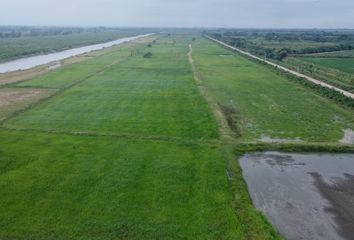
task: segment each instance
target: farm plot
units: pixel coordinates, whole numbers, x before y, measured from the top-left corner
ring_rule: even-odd
[[[1,136],[0,141],[0,239],[7,239],[97,239],[231,239],[237,236],[243,236],[233,211],[230,192],[225,174],[224,163],[217,149],[206,145],[188,145],[163,142],[130,140],[124,138],[75,136],[38,133],[34,132],[0,131]]]
[[[121,53],[125,57],[124,61],[116,63],[117,57],[113,54],[105,56],[105,61],[111,61],[113,65],[44,103],[37,106],[29,111],[6,122],[5,126],[18,129],[40,129],[56,131],[83,132],[106,134],[135,135],[150,137],[171,137],[212,138],[216,137],[215,122],[204,99],[200,96],[194,84],[191,72],[186,55],[188,50],[187,45],[181,44],[176,46],[161,44],[157,44],[151,49],[137,49],[133,56],[126,57],[126,51]],[[48,81],[47,75],[42,79],[24,82],[19,86],[58,86],[58,84],[65,84],[66,80],[60,81],[63,76],[68,76],[71,83],[71,74],[66,72],[67,68],[53,73],[56,77]],[[78,74],[84,69],[91,71],[91,64],[86,63],[74,66],[81,69],[74,72]],[[154,57],[150,59],[145,59],[141,56],[147,50],[152,51]]]
[[[159,239],[278,239],[278,235],[264,217],[252,207],[243,181],[239,181],[237,194],[232,191],[225,167],[225,150],[219,141],[216,122],[207,103],[200,94],[195,84],[187,57],[188,45],[192,37],[175,37],[175,42],[168,37],[160,39],[152,48],[142,44],[135,44],[132,49],[102,56],[109,66],[89,77],[87,71],[69,80],[61,81],[60,70],[65,78],[71,76],[65,68],[52,73],[54,78],[46,76],[14,85],[20,89],[26,87],[59,88],[58,94],[26,111],[7,120],[0,131],[0,239],[9,239]],[[90,68],[90,64],[80,62],[73,71],[76,75],[79,69]],[[241,202],[236,206],[242,210],[235,213],[234,193]],[[151,52],[153,57],[149,60],[142,57],[147,52]],[[99,57],[94,62],[104,59]]]
[[[243,139],[249,141],[266,139],[282,141],[304,141],[322,142],[331,141],[336,142],[343,138],[343,129],[354,129],[354,111],[341,107],[326,99],[315,94],[308,89],[272,71],[268,67],[260,65],[238,55],[234,55],[227,58],[223,56],[231,53],[216,44],[212,44],[205,39],[201,39],[194,47],[194,56],[197,67],[205,85],[213,97],[221,106],[234,109],[238,114],[234,119],[240,126],[241,135]]]
[[[337,70],[345,72],[350,74],[354,74],[354,58],[336,58],[332,57],[328,58],[324,57],[302,57],[301,59],[305,61],[320,65],[325,67],[337,69]]]

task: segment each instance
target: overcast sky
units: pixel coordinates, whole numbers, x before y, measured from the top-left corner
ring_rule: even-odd
[[[87,26],[119,26],[136,27],[140,26],[151,27],[206,27],[281,28],[354,28],[354,0],[0,0],[0,25],[64,25]]]

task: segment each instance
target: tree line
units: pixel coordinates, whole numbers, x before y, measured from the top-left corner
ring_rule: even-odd
[[[276,60],[281,61],[290,55],[297,55],[337,51],[350,50],[354,50],[354,31],[345,34],[342,32],[323,32],[313,31],[299,32],[295,30],[292,32],[277,32],[262,30],[257,31],[253,30],[246,31],[244,30],[226,30],[228,31],[210,32],[204,32],[204,33],[235,47],[248,51],[259,56]],[[264,43],[271,42],[276,40],[279,44],[288,42],[299,41],[306,41],[319,42],[316,46],[297,48],[286,47],[279,49],[267,47]],[[325,42],[332,42],[335,41],[335,43],[328,45],[324,45]]]

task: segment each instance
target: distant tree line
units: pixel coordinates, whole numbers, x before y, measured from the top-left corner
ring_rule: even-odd
[[[251,38],[263,38],[267,41],[303,41],[326,42],[333,42],[354,41],[354,30],[273,30],[259,29],[261,30],[254,29],[249,30],[231,30],[221,31],[221,35],[228,37],[233,36]]]
[[[232,46],[242,49],[263,57],[281,61],[290,55],[307,54],[348,50],[354,50],[354,30],[346,34],[342,32],[337,33],[335,32],[309,31],[299,32],[295,30],[292,32],[277,32],[262,30],[251,30],[247,31],[243,30],[228,30],[226,31],[205,33]],[[282,42],[291,41],[289,42],[298,41],[306,41],[319,42],[316,46],[306,47],[298,49],[293,49],[286,47],[279,49],[267,47],[263,42],[271,42],[273,41]],[[327,42],[333,42],[334,40],[335,44],[327,45],[321,44]]]
[[[0,26],[0,38],[18,38],[28,36],[28,37],[43,36],[49,36],[64,35],[84,33],[86,32],[89,33],[97,33],[111,31],[115,31],[119,30],[114,28],[98,27],[93,28],[71,27],[26,27]]]

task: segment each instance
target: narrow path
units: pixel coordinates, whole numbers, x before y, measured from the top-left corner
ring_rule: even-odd
[[[349,98],[354,99],[354,94],[336,87],[317,79],[315,79],[306,75],[290,69],[274,63],[272,62],[259,57],[235,47],[229,45],[223,42],[205,35],[206,38],[215,42],[225,47],[236,51],[242,54],[252,58],[260,61],[277,68],[282,70],[295,76],[303,78],[317,85],[331,89],[340,93]]]
[[[189,48],[188,57],[197,87],[200,93],[206,100],[209,106],[213,112],[214,114],[215,119],[217,120],[219,133],[221,138],[231,140],[235,138],[235,134],[230,128],[224,114],[219,105],[210,95],[207,90],[203,85],[202,79],[201,78],[195,66],[195,63],[192,56],[193,50],[192,46],[190,43]]]

